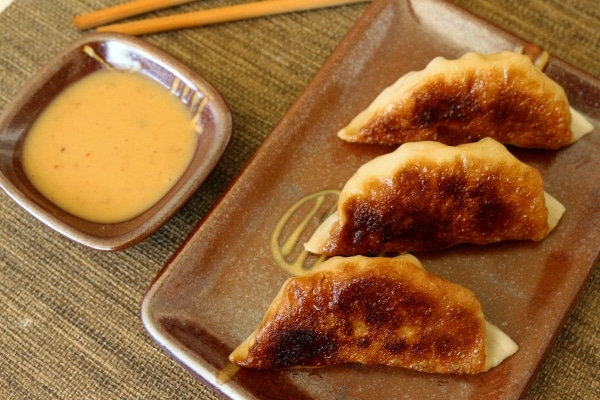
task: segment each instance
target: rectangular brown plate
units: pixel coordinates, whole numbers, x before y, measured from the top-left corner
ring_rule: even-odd
[[[587,116],[596,130],[576,144],[558,151],[513,150],[518,157],[542,170],[547,190],[566,206],[567,212],[557,229],[542,243],[506,243],[484,246],[458,246],[446,251],[416,254],[430,271],[473,290],[481,302],[487,319],[507,332],[520,346],[519,352],[492,371],[474,376],[432,375],[395,368],[348,365],[326,369],[291,371],[267,371],[241,370],[226,384],[218,384],[217,375],[227,364],[228,353],[256,328],[269,304],[291,271],[309,268],[314,259],[302,260],[301,246],[335,200],[335,194],[360,165],[390,148],[342,143],[334,134],[387,86],[409,70],[421,69],[435,56],[455,58],[470,50],[487,53],[526,45],[521,40],[446,2],[433,0],[406,1],[378,0],[373,2],[258,151],[239,179],[188,239],[150,287],[142,304],[142,321],[154,339],[171,356],[225,397],[265,399],[483,398],[518,398],[522,396],[579,294],[599,256],[600,242],[600,158],[595,155],[600,149],[600,82],[551,56],[546,73],[564,86],[573,106]],[[310,214],[319,198],[324,201],[306,227],[300,226],[304,216]]]

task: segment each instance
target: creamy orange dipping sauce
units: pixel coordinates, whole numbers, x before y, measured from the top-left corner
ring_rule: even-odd
[[[197,135],[192,116],[185,107],[169,90],[150,78],[138,73],[103,70],[92,74],[68,87],[43,112],[34,124],[24,141],[22,156],[24,170],[31,183],[48,199],[69,213],[90,221],[105,223],[117,223],[133,218],[148,209],[169,191],[185,171],[195,152]]]

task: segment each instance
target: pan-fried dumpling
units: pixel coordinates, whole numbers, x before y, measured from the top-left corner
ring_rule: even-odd
[[[526,240],[541,241],[557,224],[565,210],[559,202],[544,191],[542,176],[538,170],[518,160],[501,144],[488,137],[477,142],[453,147],[430,141],[403,144],[394,152],[380,156],[363,165],[345,184],[338,199],[337,210],[319,226],[305,245],[305,249],[313,253],[329,255],[375,255],[384,252],[411,252],[443,249],[459,243],[484,244],[507,240]]]
[[[381,93],[368,108],[355,117],[347,126],[337,133],[341,139],[351,142],[397,145],[407,142],[431,140],[451,145],[473,142],[485,137],[491,137],[504,144],[528,148],[556,149],[572,143],[593,130],[593,126],[580,114],[571,108],[563,88],[533,65],[529,57],[508,51],[488,55],[469,53],[456,60],[450,60],[440,57],[433,59],[424,70],[409,72]]]
[[[517,351],[519,347],[505,333],[485,320],[480,303],[471,291],[425,271],[418,260],[411,254],[393,258],[356,256],[331,258],[304,275],[288,279],[269,307],[258,329],[230,354],[230,360],[243,367],[264,368],[322,367],[345,363],[357,363],[408,368],[424,372],[474,374],[489,370]]]

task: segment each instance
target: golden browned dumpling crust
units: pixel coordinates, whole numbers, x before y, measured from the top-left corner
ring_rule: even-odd
[[[449,60],[439,57],[433,60],[424,70],[410,73],[385,90],[372,105],[338,133],[339,137],[349,142],[372,143],[394,145],[415,141],[432,140],[452,145],[473,142],[485,137],[491,137],[502,143],[528,148],[558,149],[575,141],[571,128],[572,116],[568,100],[563,89],[533,65],[527,56],[507,51],[490,55],[469,53],[457,60]]]
[[[508,240],[528,240],[539,241],[545,238],[550,231],[548,211],[542,177],[538,170],[518,160],[502,145],[488,137],[479,142],[452,147],[435,142],[406,143],[393,152],[377,158],[366,164],[346,183],[339,198],[335,222],[325,221],[305,246],[311,252],[329,255],[375,255],[384,252],[411,252],[443,249],[459,243],[484,244]]]
[[[457,373],[472,374],[486,370],[486,324],[480,304],[471,291],[426,272],[414,256],[406,255],[394,258],[338,257],[328,260],[317,270],[286,281],[277,297],[270,306],[260,326],[254,334],[231,354],[230,359],[240,366],[254,368],[322,367],[345,363],[379,364],[434,373]]]

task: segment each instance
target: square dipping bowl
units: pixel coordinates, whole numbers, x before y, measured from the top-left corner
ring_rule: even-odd
[[[74,241],[98,250],[118,250],[134,245],[151,235],[170,219],[197,190],[218,162],[229,143],[232,127],[231,114],[227,105],[213,86],[193,71],[158,48],[138,38],[116,33],[93,33],[75,41],[49,61],[41,70],[26,83],[6,107],[0,117],[0,187],[16,202],[32,215],[46,225]],[[174,94],[196,118],[199,134],[194,155],[186,170],[170,191],[151,207],[136,217],[120,223],[98,223],[82,219],[66,212],[47,199],[30,183],[23,169],[22,158],[23,142],[32,125],[52,100],[71,84],[98,70],[106,69],[107,65],[117,70],[134,70],[157,81]]]

